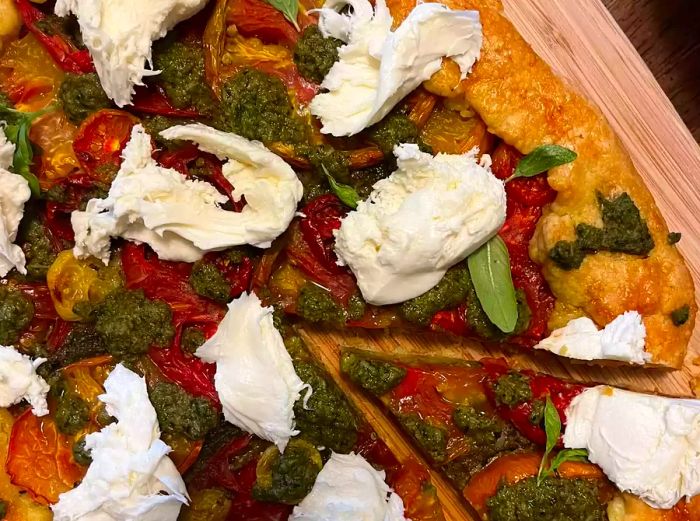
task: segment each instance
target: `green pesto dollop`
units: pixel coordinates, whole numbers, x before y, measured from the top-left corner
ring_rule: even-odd
[[[373,187],[379,180],[387,178],[396,168],[394,161],[385,161],[385,162],[363,169],[352,171],[348,182],[355,190],[362,199],[367,199],[373,190]]]
[[[247,138],[268,143],[273,142],[298,143],[303,141],[305,136],[304,124],[294,111],[285,86],[279,78],[254,69],[244,69],[223,83],[221,91],[221,104],[215,124],[223,130],[235,133]]]
[[[51,36],[59,36],[67,40],[80,49],[86,49],[82,37],[78,20],[76,16],[72,15],[61,17],[49,12],[36,22],[36,26],[45,34]]]
[[[75,74],[67,73],[59,88],[58,97],[62,105],[64,111],[69,120],[75,124],[79,124],[93,113],[101,109],[112,107],[112,102],[106,94],[96,73],[80,74]]]
[[[511,485],[502,484],[495,495],[487,501],[488,517],[490,521],[603,521],[607,519],[605,506],[599,500],[598,488],[594,482],[581,479],[571,479],[549,478],[543,480],[538,484],[536,478],[530,478]]]
[[[674,245],[678,243],[681,239],[683,235],[679,232],[669,232],[667,236],[667,241],[669,245]]]
[[[181,346],[187,353],[194,353],[199,347],[205,343],[206,337],[204,333],[199,329],[195,327],[187,327],[183,330],[181,342]]]
[[[429,324],[433,316],[439,311],[456,307],[467,299],[471,282],[469,271],[463,262],[449,270],[436,286],[419,296],[402,303],[400,309],[402,316],[407,320],[418,325],[425,326]]]
[[[51,240],[45,227],[42,223],[37,213],[32,209],[25,213],[25,217],[21,223],[16,243],[20,245],[25,254],[26,262],[27,278],[34,280],[45,280],[49,268],[55,260],[57,255],[52,244]]]
[[[54,414],[54,420],[59,431],[64,434],[73,435],[80,431],[87,423],[90,418],[88,403],[71,390],[67,388],[65,380],[59,379],[51,389],[51,393],[58,400]]]
[[[355,353],[347,352],[341,356],[341,371],[355,383],[364,389],[378,396],[385,394],[395,387],[402,381],[406,374],[406,369],[386,361],[363,357]]]
[[[225,304],[230,300],[231,286],[214,264],[202,260],[196,262],[193,267],[189,280],[192,287],[196,293],[219,303]]]
[[[340,303],[335,300],[328,290],[308,281],[301,289],[297,300],[296,311],[299,316],[310,322],[334,325],[342,325],[348,320],[356,320],[363,316],[365,309],[365,304],[361,297],[356,294],[350,297],[347,307],[343,307]]]
[[[543,424],[544,416],[545,404],[545,400],[537,399],[532,402],[532,409],[529,416],[529,420],[532,425],[538,426]]]
[[[81,436],[79,440],[78,440],[73,444],[72,449],[73,459],[80,465],[84,466],[88,466],[92,463],[91,452],[85,447],[85,437]]]
[[[472,437],[490,437],[491,435],[500,433],[503,429],[502,423],[495,417],[470,405],[460,405],[453,411],[453,420],[456,426]]]
[[[686,304],[676,309],[671,312],[671,317],[672,321],[675,326],[680,326],[686,323],[690,316],[690,307]]]
[[[326,172],[339,182],[347,182],[349,175],[349,164],[348,159],[345,153],[326,144],[312,146],[312,145],[303,144],[295,146],[295,152],[308,160],[316,177],[326,183]]]
[[[298,359],[293,358],[295,370],[300,379],[306,384],[310,385],[313,390],[304,407],[305,391],[294,406],[296,427],[300,432],[299,437],[307,440],[317,446],[322,446],[337,452],[346,453],[352,450],[357,438],[357,422],[353,409],[343,394],[329,375],[309,359]]]
[[[175,41],[171,38],[165,38],[154,45],[153,60],[155,69],[162,72],[155,78],[164,89],[173,106],[179,109],[196,109],[200,114],[211,115],[214,110],[214,96],[205,78],[204,52],[201,46],[197,44]]]
[[[225,490],[217,488],[209,488],[205,489],[195,489],[190,492],[190,501],[188,505],[183,506],[180,514],[177,519],[180,521],[226,521],[232,502],[230,495]]]
[[[219,423],[219,416],[218,412],[207,399],[200,397],[195,397],[186,392],[183,388],[174,383],[162,381],[155,384],[149,392],[149,398],[155,409],[161,430],[167,433],[182,434],[193,440],[200,440]]]
[[[2,500],[0,500],[0,520],[4,520],[7,515],[8,511],[8,505],[6,501]]]
[[[629,195],[625,193],[611,199],[606,199],[602,194],[596,193],[603,223],[602,228],[583,223],[578,224],[575,229],[576,241],[558,241],[549,253],[550,258],[563,269],[568,270],[579,268],[586,254],[602,251],[617,252],[642,256],[646,255],[654,248],[654,242],[646,223],[642,218],[638,208]]]
[[[508,407],[512,407],[528,401],[532,399],[532,392],[529,381],[527,377],[519,373],[512,372],[502,376],[494,383],[493,390],[496,401],[499,405],[504,405]]]
[[[287,445],[283,454],[274,446],[267,449],[259,461],[256,471],[256,481],[252,490],[253,498],[260,501],[290,504],[297,504],[306,497],[311,490],[323,465],[320,453],[312,444],[302,439],[292,438]]]
[[[433,425],[423,420],[416,414],[408,414],[399,417],[399,421],[404,428],[415,441],[418,446],[436,463],[440,463],[445,461],[447,457],[447,442],[448,434],[445,428]]]
[[[184,142],[180,140],[170,140],[161,136],[160,132],[177,125],[183,125],[196,122],[196,120],[191,119],[170,117],[161,115],[150,115],[142,118],[141,122],[144,128],[158,146],[164,149],[171,149],[179,147]]]
[[[321,83],[330,70],[333,65],[338,59],[338,48],[343,45],[342,41],[332,37],[324,38],[321,32],[316,25],[310,25],[304,30],[299,39],[294,50],[293,58],[299,72],[304,78],[316,83]]]
[[[429,152],[430,148],[423,144],[419,137],[419,130],[409,117],[399,112],[392,112],[380,121],[368,129],[367,134],[368,138],[380,148],[385,155],[393,156],[393,150],[396,145],[406,143],[417,143],[422,151]]]
[[[18,342],[21,334],[29,325],[34,315],[35,309],[31,299],[18,290],[4,285],[0,285],[0,345],[9,346]]]
[[[84,324],[78,323],[72,328],[63,344],[55,353],[50,356],[50,361],[61,367],[89,358],[105,354],[107,349],[101,336],[92,324]]]
[[[111,355],[118,357],[143,354],[152,346],[167,346],[174,334],[171,310],[165,302],[147,299],[142,290],[131,290],[121,289],[110,293],[107,297],[93,312],[95,319],[95,328],[102,338],[106,348]]]

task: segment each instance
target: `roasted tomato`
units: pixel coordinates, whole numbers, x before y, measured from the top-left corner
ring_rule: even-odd
[[[47,282],[56,311],[63,320],[70,321],[79,321],[81,317],[74,312],[75,305],[79,303],[87,303],[91,305],[95,305],[102,301],[109,293],[121,285],[121,281],[117,272],[106,271],[102,262],[94,258],[79,260],[74,257],[72,250],[67,250],[60,253],[49,269],[47,275]]]
[[[130,138],[132,128],[138,123],[138,119],[130,114],[121,110],[104,109],[93,114],[81,124],[73,144],[74,151],[83,169],[88,175],[101,182],[110,182],[118,170],[121,164],[121,154]]]
[[[85,469],[74,461],[72,450],[73,440],[59,432],[55,423],[49,416],[38,418],[30,410],[26,410],[14,423],[10,439],[6,468],[13,484],[29,492],[36,500],[45,504],[57,502],[59,495],[72,489],[84,477]]]
[[[73,211],[81,208],[83,204],[93,197],[100,197],[107,192],[107,185],[99,182],[94,178],[86,174],[80,173],[75,175],[71,175],[52,185],[62,192],[61,202],[48,200],[45,204],[45,224],[55,240],[72,242],[74,238],[74,233],[71,223],[71,215]]]

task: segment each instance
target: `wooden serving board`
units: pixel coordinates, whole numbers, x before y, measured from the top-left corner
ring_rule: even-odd
[[[507,15],[530,44],[557,72],[597,104],[609,120],[627,148],[666,218],[671,230],[683,232],[680,248],[690,266],[696,285],[700,285],[700,149],[649,70],[600,0],[504,0]],[[700,387],[700,333],[696,327],[683,370],[673,372],[623,367],[598,368],[572,364],[543,353],[532,356],[485,347],[471,341],[425,334],[402,335],[392,332],[373,334],[356,333],[344,334],[308,329],[302,332],[311,348],[318,353],[329,370],[337,377],[339,346],[351,346],[388,352],[433,354],[475,359],[487,356],[507,356],[515,365],[537,369],[556,375],[584,381],[609,383],[638,390],[691,397]],[[387,421],[375,404],[362,400],[356,392],[341,381],[348,392],[356,397],[359,406],[399,455],[405,455],[412,451],[391,422]],[[433,476],[448,520],[472,519],[472,515],[456,494],[452,493],[441,476]]]

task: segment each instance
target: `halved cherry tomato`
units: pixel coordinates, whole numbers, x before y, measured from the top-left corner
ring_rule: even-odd
[[[130,138],[132,128],[140,121],[134,116],[124,111],[109,109],[103,109],[91,115],[80,126],[73,145],[75,153],[82,167],[88,175],[102,182],[110,182],[121,164],[121,154]]]
[[[59,432],[53,420],[49,416],[37,417],[28,409],[15,420],[10,438],[8,457],[6,463],[6,469],[11,478],[12,483],[26,490],[38,501],[45,504],[57,502],[59,495],[72,489],[84,476],[86,469],[74,462],[72,452],[72,440]]]
[[[337,257],[333,248],[335,239],[333,232],[339,229],[341,220],[347,213],[347,208],[333,193],[316,197],[304,207],[301,212],[304,216],[300,221],[300,229],[307,244],[318,261],[328,270],[335,273],[340,273],[345,270],[337,264]]]
[[[537,476],[542,457],[541,453],[519,453],[509,454],[498,458],[472,477],[463,493],[468,502],[480,513],[485,513],[487,500],[496,494],[499,487],[503,484],[514,484],[525,479]],[[559,467],[558,474],[564,478],[569,479],[577,478],[604,481],[604,476],[601,470],[593,464],[576,462],[566,462]]]
[[[63,320],[70,321],[76,321],[82,318],[74,312],[75,305],[82,302],[86,302],[95,305],[101,302],[112,291],[121,285],[121,281],[117,273],[112,276],[104,277],[99,274],[105,272],[102,262],[93,258],[79,260],[74,257],[72,250],[66,250],[60,253],[47,272],[47,282],[56,311]]]
[[[59,34],[48,34],[44,32],[39,28],[38,23],[46,18],[46,15],[27,0],[15,0],[24,23],[27,28],[42,44],[51,55],[59,66],[67,72],[78,74],[92,72],[95,70],[93,62],[87,49],[79,49],[65,37]]]
[[[26,331],[22,333],[19,342],[20,347],[27,352],[31,352],[33,347],[40,344],[45,345],[52,351],[56,350],[62,344],[70,330],[70,324],[60,319],[54,307],[47,284],[35,282],[25,282],[14,286],[30,299],[34,307],[34,315]]]
[[[57,246],[57,251],[62,250],[60,241],[74,242],[74,232],[71,223],[71,213],[76,210],[92,196],[97,188],[105,187],[94,178],[82,173],[62,179],[54,185],[62,187],[64,195],[63,202],[47,201],[44,209],[45,223]]]
[[[138,112],[160,115],[171,117],[197,118],[202,116],[197,110],[191,109],[179,109],[173,106],[162,87],[155,85],[149,85],[147,86],[140,86],[136,87],[132,102],[132,109]]]
[[[260,38],[264,43],[273,44],[284,44],[293,49],[300,35],[295,28],[284,16],[281,12],[268,3],[262,0],[231,0],[228,6],[227,21],[235,25],[238,30],[243,36]]]

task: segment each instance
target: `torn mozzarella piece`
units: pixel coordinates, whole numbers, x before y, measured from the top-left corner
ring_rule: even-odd
[[[178,23],[191,17],[207,4],[207,0],[56,0],[55,13],[59,16],[75,15],[79,23],[82,39],[89,51],[104,90],[117,106],[122,107],[131,103],[135,85],[143,85],[143,76],[151,76],[160,73],[146,67],[151,61],[153,41],[161,38]]]
[[[299,433],[294,428],[294,406],[304,388],[308,389],[296,373],[290,356],[285,347],[282,337],[273,324],[273,307],[263,307],[256,294],[243,294],[229,304],[227,312],[216,333],[196,351],[196,356],[207,362],[216,363],[215,386],[221,402],[226,420],[244,430],[276,444],[280,451],[284,450],[290,438]]]
[[[332,36],[347,43],[339,49],[339,59],[332,67],[320,86],[326,91],[315,96],[310,105],[311,113],[320,118],[323,124],[322,132],[338,136],[352,135],[379,121],[408,94],[439,70],[445,57],[452,58],[459,66],[464,79],[480,55],[482,43],[482,30],[478,11],[454,11],[439,3],[419,3],[395,31],[391,32],[392,18],[384,0],[377,0],[374,10],[367,0],[338,1],[329,0],[320,11],[319,27],[325,37]],[[336,12],[347,5],[351,7],[349,15]]]
[[[193,262],[201,258],[205,252],[222,250],[234,246],[248,244],[259,247],[269,247],[272,240],[285,231],[292,219],[303,193],[303,187],[291,167],[261,144],[199,124],[174,127],[162,133],[166,138],[192,140],[205,150],[228,160],[223,166],[223,175],[234,185],[234,197],[238,200],[245,196],[246,204],[241,212],[226,211],[221,207],[228,199],[207,182],[188,179],[175,170],[159,166],[152,157],[151,138],[139,124],[133,128],[130,140],[123,152],[123,162],[106,198],[89,200],[85,211],[73,212],[71,219],[76,239],[74,253],[79,259],[91,255],[108,262],[111,237],[119,237],[149,244],[163,260]]]
[[[37,375],[36,370],[47,359],[39,358],[33,360],[28,356],[21,353],[9,346],[0,346],[0,407],[5,408],[25,400],[31,405],[33,414],[40,416],[48,415],[47,395],[50,386],[41,376]]]
[[[22,274],[26,274],[25,261],[25,256],[20,246],[14,244],[18,230],[24,211],[24,205],[30,198],[31,192],[27,181],[22,177],[9,171],[12,164],[15,147],[12,143],[8,141],[3,131],[3,123],[0,121],[0,277],[6,276],[13,268]]]
[[[610,480],[622,490],[637,495],[652,507],[666,509],[671,508],[684,496],[689,498],[700,493],[700,400],[678,399],[636,393],[604,386],[598,386],[586,390],[574,399],[566,412],[567,422],[563,440],[565,447],[588,449],[590,461],[600,466]]]
[[[645,343],[646,331],[641,315],[636,311],[628,311],[618,316],[600,331],[596,325],[591,319],[584,317],[571,320],[565,327],[554,330],[549,337],[539,342],[534,348],[546,350],[561,356],[574,359],[590,361],[597,360],[610,360],[627,362],[631,364],[643,365],[651,360],[651,355],[645,351]]]
[[[370,196],[344,218],[335,234],[335,250],[342,264],[348,265],[355,275],[364,298],[369,303],[379,305],[398,303],[423,294],[437,284],[449,268],[461,261],[492,237],[504,223],[506,215],[506,197],[503,183],[492,174],[488,154],[477,162],[476,151],[460,155],[439,154],[435,156],[421,152],[417,145],[405,144],[395,148],[398,169],[387,178],[376,183]]]
[[[307,521],[405,521],[403,501],[385,482],[385,472],[375,470],[362,456],[352,453],[346,455],[333,453],[318,475],[311,491],[301,503],[294,508],[290,521],[302,520]]]
[[[107,413],[115,417],[117,421],[85,437],[85,447],[90,453],[92,461],[83,480],[75,489],[60,495],[58,503],[52,506],[55,521],[105,521],[109,520],[132,521],[176,521],[182,505],[188,503],[187,490],[180,474],[173,463],[167,455],[172,449],[160,439],[160,431],[155,410],[149,400],[145,380],[119,363],[104,382],[105,394],[98,397],[106,406]]]

